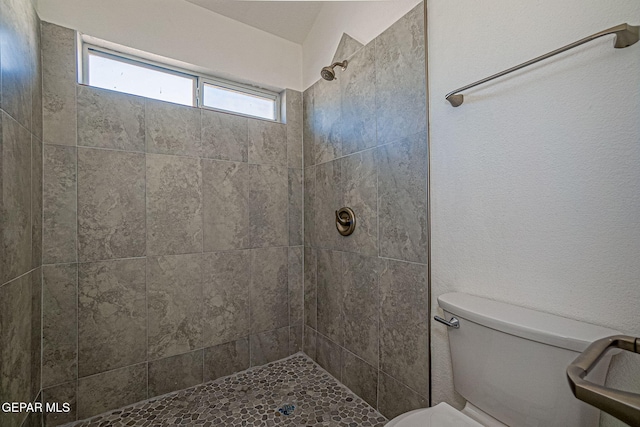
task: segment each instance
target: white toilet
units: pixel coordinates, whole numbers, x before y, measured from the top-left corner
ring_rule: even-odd
[[[453,317],[459,319],[459,328],[447,327],[453,368],[454,389],[468,401],[461,412],[443,402],[431,408],[415,410],[398,416],[388,423],[386,427],[480,427],[596,427],[599,423],[600,411],[576,399],[571,392],[566,375],[566,367],[593,341],[620,333],[610,329],[462,293],[449,293],[439,297],[438,301],[448,321]],[[603,384],[611,357],[610,353],[600,361],[596,369],[586,377],[591,381]]]

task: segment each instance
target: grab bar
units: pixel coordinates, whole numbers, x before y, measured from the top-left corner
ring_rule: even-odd
[[[602,31],[565,46],[543,55],[495,74],[483,79],[457,89],[447,94],[444,98],[450,102],[453,107],[458,107],[463,103],[464,99],[463,95],[458,93],[498,78],[536,63],[603,36],[611,34],[616,34],[614,48],[625,48],[634,44],[640,39],[640,26],[634,26],[624,23]]]
[[[609,348],[617,348],[640,354],[640,338],[621,335],[617,335],[595,341],[567,367],[567,376],[571,389],[575,397],[611,415],[632,426],[640,426],[640,394],[631,393],[606,387],[584,380],[584,378],[604,355]]]

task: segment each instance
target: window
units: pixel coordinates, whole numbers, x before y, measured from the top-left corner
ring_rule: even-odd
[[[242,84],[214,78],[196,73],[123,54],[99,47],[83,43],[82,66],[82,83],[87,85],[180,104],[190,106],[212,109],[276,121],[280,120],[280,94]]]

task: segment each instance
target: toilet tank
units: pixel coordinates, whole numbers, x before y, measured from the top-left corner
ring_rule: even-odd
[[[448,328],[453,370],[454,388],[470,403],[510,427],[594,427],[598,426],[600,411],[576,399],[571,392],[566,375],[566,368],[590,343],[598,339],[620,333],[610,329],[462,293],[449,293],[438,297],[439,306],[444,310],[447,320],[454,316],[460,320],[460,329]],[[602,359],[596,369],[586,377],[590,380],[603,385],[611,356]]]

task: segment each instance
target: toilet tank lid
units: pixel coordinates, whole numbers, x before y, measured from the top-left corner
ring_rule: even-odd
[[[589,344],[598,339],[619,334],[619,332],[611,329],[526,308],[463,293],[448,293],[439,296],[438,301],[441,308],[455,316],[506,333],[534,341],[578,352],[584,351]]]

